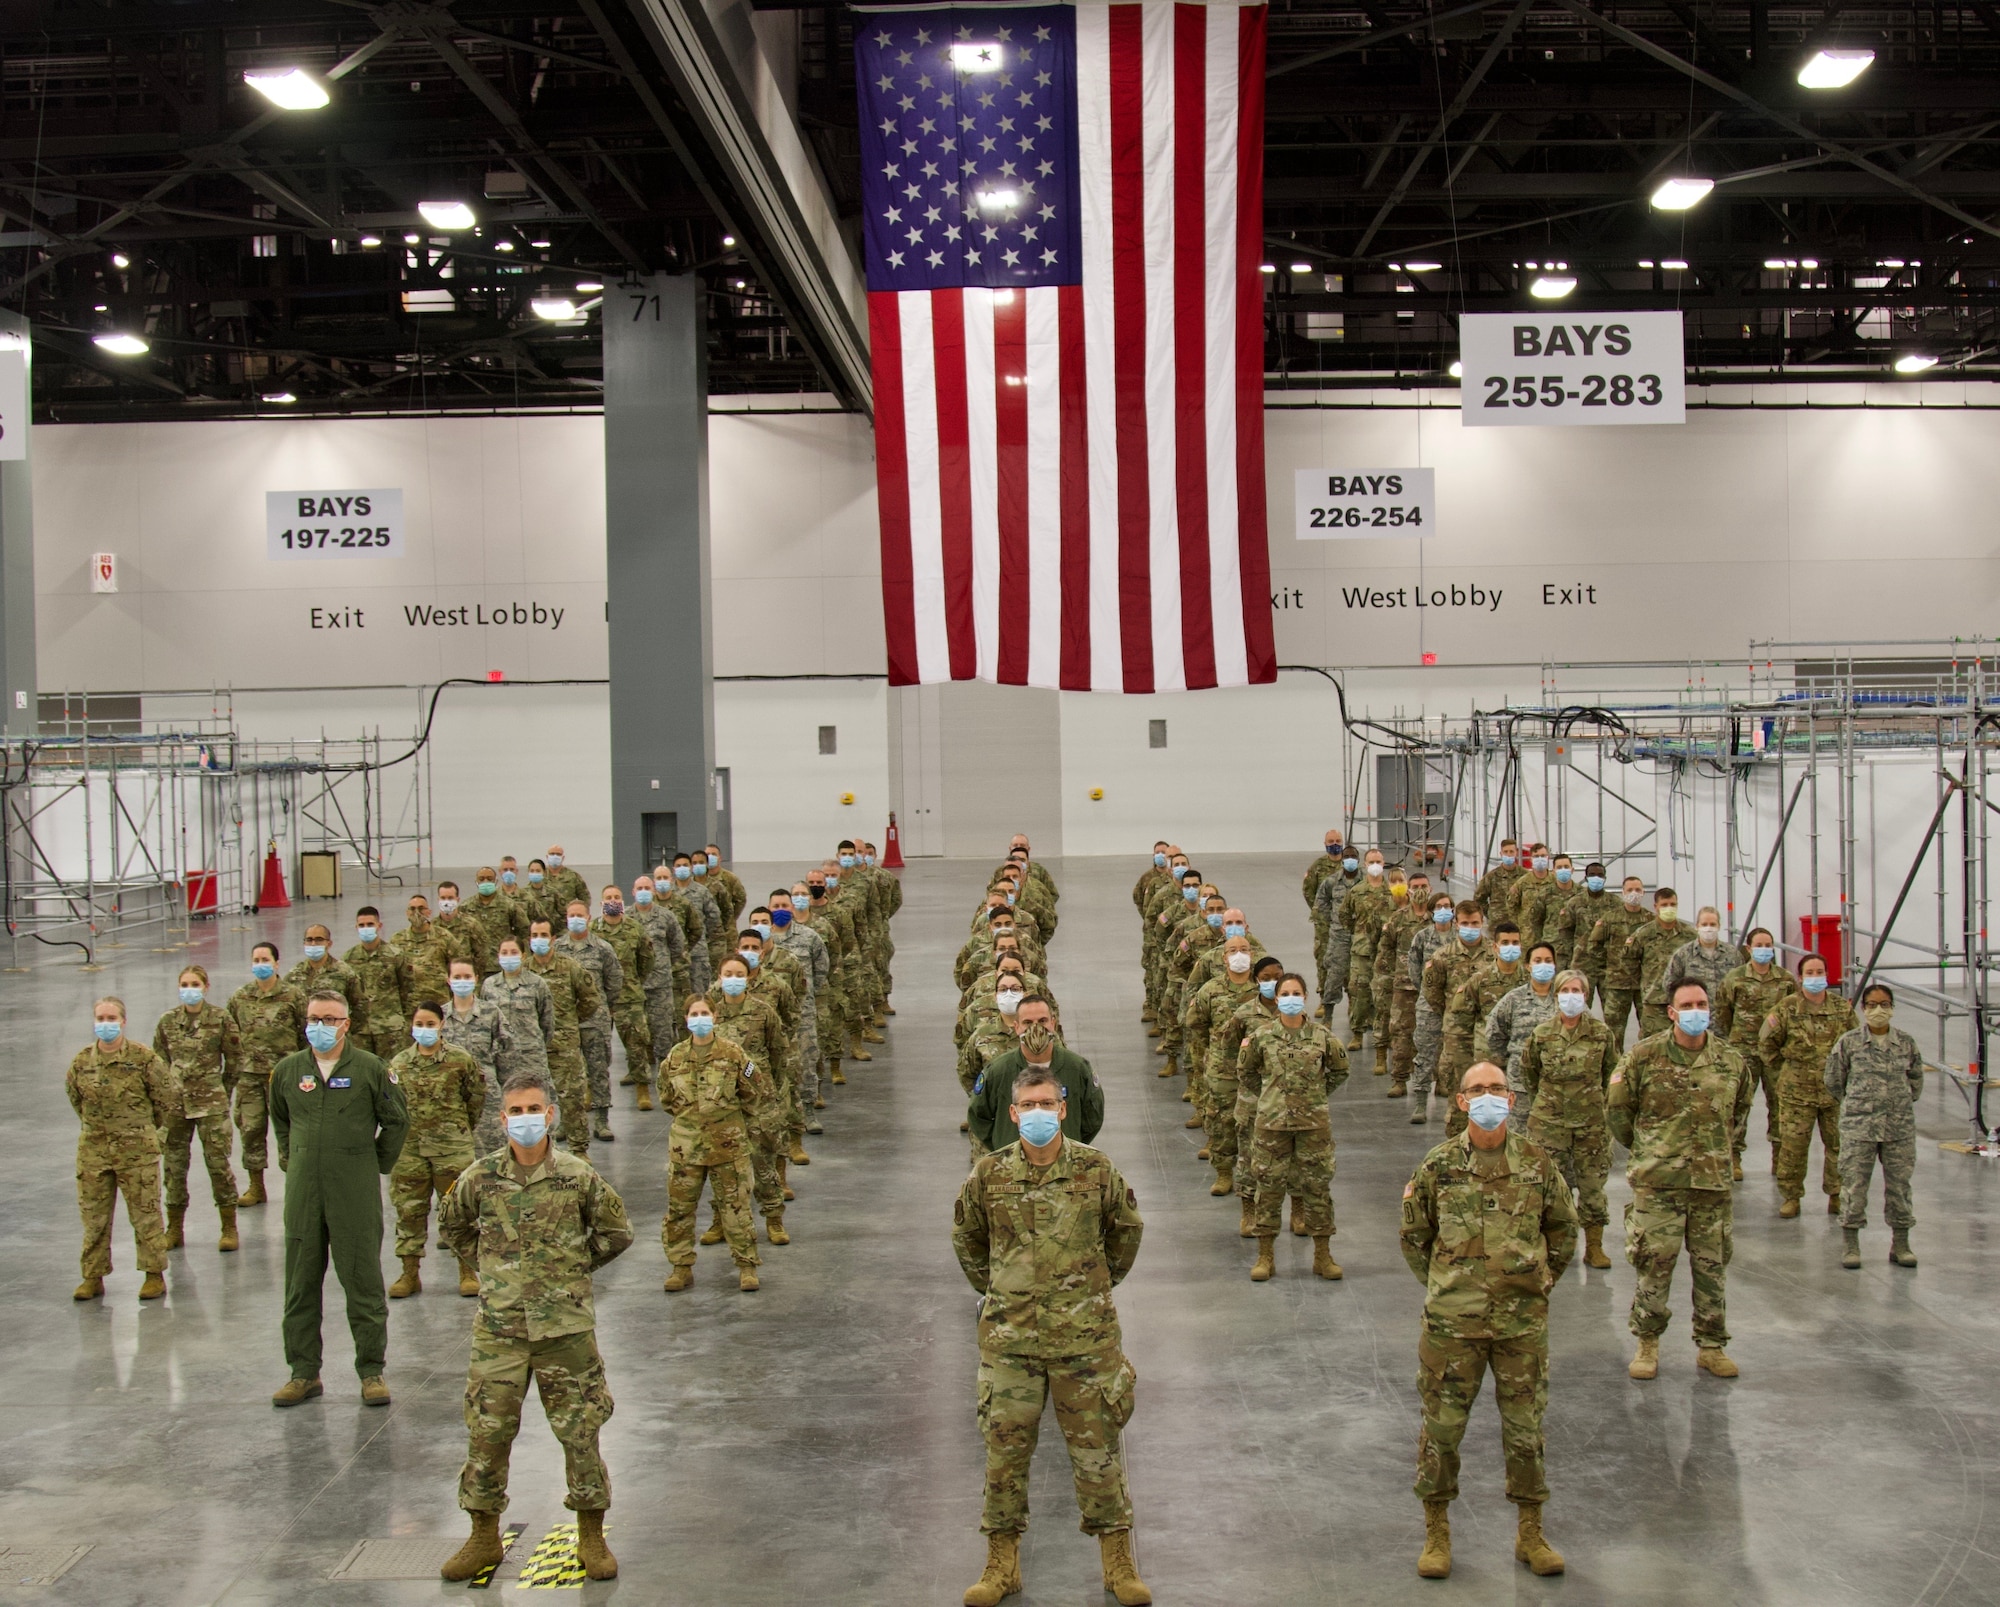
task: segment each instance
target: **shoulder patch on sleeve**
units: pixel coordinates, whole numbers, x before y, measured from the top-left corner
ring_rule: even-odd
[[[1135,1208],[1137,1207],[1136,1191],[1128,1186],[1126,1192],[1128,1206]]]
[[[1408,1199],[1413,1196],[1415,1188],[1415,1180],[1413,1179],[1406,1184],[1402,1192],[1404,1199]]]
[[[954,1203],[954,1221],[956,1225],[963,1225],[965,1217],[965,1205],[962,1197]]]
[[[1624,1082],[1623,1071],[1622,1069],[1615,1070],[1610,1080],[1611,1084],[1618,1084]]]
[[[385,1067],[387,1079],[391,1084],[399,1084],[399,1077],[393,1067]]]

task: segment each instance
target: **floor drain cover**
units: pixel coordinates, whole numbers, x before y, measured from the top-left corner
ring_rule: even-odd
[[[11,1546],[0,1547],[0,1584],[47,1585],[60,1578],[92,1548],[88,1545],[72,1546],[50,1545],[25,1547]]]
[[[459,1548],[460,1540],[434,1537],[369,1539],[358,1542],[328,1577],[333,1581],[437,1580],[443,1563]],[[10,1559],[0,1558],[0,1566]]]

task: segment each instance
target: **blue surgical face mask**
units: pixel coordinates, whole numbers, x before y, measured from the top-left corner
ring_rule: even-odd
[[[1521,945],[1517,943],[1502,943],[1498,945],[1497,950],[1498,958],[1505,963],[1511,963],[1519,960],[1521,953]]]
[[[379,927],[372,925],[359,925],[356,929],[358,941],[364,945],[371,944],[377,940],[379,933]]]
[[[1751,948],[1751,957],[1754,963],[1768,965],[1774,961],[1776,954],[1775,947],[1767,945],[1758,945]]]
[[[504,885],[511,887],[517,884],[517,873],[512,870],[501,871],[501,880]]]
[[[122,1034],[122,1022],[114,1021],[94,1021],[93,1030],[96,1040],[101,1043],[108,1044],[115,1042]]]
[[[761,952],[753,951],[739,951],[738,956],[750,970],[754,971],[761,965]]]
[[[691,878],[692,872],[690,867],[685,865],[675,865],[673,875],[678,880],[687,880]]]
[[[1474,926],[1459,925],[1458,934],[1462,942],[1469,945],[1478,943],[1482,935],[1482,928]]]
[[[1551,860],[1546,856],[1535,856],[1532,860],[1532,868],[1537,871],[1546,871],[1550,868]]]
[[[719,856],[714,853],[707,853],[705,856],[705,862],[710,867],[715,867],[719,866]]]
[[[653,889],[647,888],[635,889],[634,898],[637,905],[644,906],[650,905],[654,900],[655,895]]]
[[[528,877],[529,883],[533,886],[538,886],[542,884],[545,878],[543,873],[530,870]]]
[[[533,936],[530,940],[530,948],[533,953],[539,956],[546,955],[550,952],[552,939],[547,936]]]
[[[332,1052],[338,1040],[338,1028],[334,1023],[321,1021],[311,1021],[306,1024],[305,1035],[309,1044],[316,1052],[324,1054]]]
[[[1167,862],[1167,858],[1166,854],[1155,852],[1152,857],[1153,863],[1156,868],[1163,868]]]
[[[523,962],[521,954],[516,953],[498,955],[498,964],[501,970],[511,974],[519,971]]]
[[[1506,1121],[1510,1110],[1510,1100],[1505,1095],[1488,1093],[1475,1096],[1469,1101],[1467,1114],[1471,1122],[1483,1130],[1490,1131],[1497,1129]]]
[[[1034,1107],[1020,1113],[1017,1125],[1023,1141],[1036,1147],[1043,1147],[1054,1141],[1061,1129],[1060,1118],[1055,1111],[1040,1107]]]
[[[184,1006],[191,1006],[201,1004],[205,997],[205,988],[198,986],[184,986],[178,989],[180,1001]]]
[[[1206,923],[1212,928],[1220,929],[1223,924],[1223,915],[1219,912],[1210,912],[1205,917]]]
[[[753,922],[750,929],[756,932],[768,943],[771,939],[773,927],[768,919],[762,922]]]
[[[1552,962],[1535,962],[1530,967],[1531,977],[1534,982],[1546,984],[1553,981],[1556,969]]]
[[[551,852],[546,857],[546,863],[552,868],[559,868],[564,862],[564,856],[559,853]]]
[[[567,930],[572,934],[581,935],[588,931],[588,918],[583,916],[569,916],[566,922]]]
[[[1241,923],[1229,923],[1224,926],[1225,937],[1238,937],[1246,935],[1246,927]]]
[[[706,1040],[714,1031],[714,1021],[712,1016],[691,1014],[685,1019],[685,1024],[691,1036],[698,1040]]]
[[[1341,863],[1344,871],[1351,875],[1359,869],[1360,862],[1358,858],[1351,856],[1343,858]]]
[[[441,1036],[441,1028],[426,1026],[412,1026],[411,1035],[415,1043],[421,1048],[432,1048],[436,1046]]]
[[[254,978],[260,981],[271,979],[276,973],[276,966],[269,962],[254,962],[251,967],[251,971]]]
[[[1259,993],[1262,998],[1269,999],[1275,998],[1277,984],[1276,979],[1263,979],[1257,983]]]
[[[720,988],[726,997],[735,998],[742,996],[748,988],[748,978],[729,976],[720,979]]]
[[[1677,1020],[1681,1031],[1690,1036],[1698,1037],[1707,1032],[1710,1021],[1710,1013],[1705,1007],[1681,1008],[1677,1013]]]
[[[533,1148],[541,1142],[548,1132],[549,1122],[547,1114],[540,1111],[512,1114],[505,1118],[505,1129],[510,1140],[524,1148]]]
[[[1454,916],[1454,911],[1449,907],[1434,910],[1432,916],[1434,924],[1441,927],[1449,924]]]
[[[1301,1016],[1305,1013],[1306,1001],[1302,996],[1288,995],[1277,999],[1277,1007],[1280,1014],[1289,1017]]]
[[[468,997],[472,995],[476,986],[476,980],[472,978],[459,978],[455,977],[450,979],[449,986],[452,993],[458,997]]]
[[[1801,987],[1808,995],[1817,996],[1824,993],[1828,986],[1828,979],[1823,975],[1814,975],[1801,978]]]
[[[693,875],[697,877],[705,877],[709,868],[708,862],[704,859],[695,861],[690,867]]]
[[[825,877],[825,884],[829,892],[835,890],[839,884],[840,878],[837,874],[829,873]]]
[[[780,908],[772,910],[772,922],[774,927],[781,929],[788,927],[793,919],[793,910]]]
[[[491,897],[498,891],[498,885],[493,880],[485,880],[477,883],[477,891],[483,897]]]
[[[839,863],[843,869],[853,867],[855,863],[855,857],[852,853],[839,855]]]
[[[303,951],[306,958],[315,961],[325,959],[328,947],[324,944],[314,944],[310,943],[303,946]]]
[[[1605,886],[1605,879],[1601,876],[1592,875],[1585,878],[1585,887],[1592,893],[1601,893]]]
[[[1584,994],[1566,991],[1557,996],[1558,1009],[1564,1017],[1573,1018],[1582,1015],[1587,1004]]]
[[[1199,886],[1184,886],[1182,892],[1184,899],[1189,902],[1195,901],[1199,895]]]
[[[1568,867],[1558,867],[1555,872],[1555,878],[1561,884],[1567,885],[1572,882],[1574,874],[1572,869]]]

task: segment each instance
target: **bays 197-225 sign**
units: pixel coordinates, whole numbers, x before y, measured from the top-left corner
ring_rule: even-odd
[[[404,553],[403,493],[400,487],[350,490],[267,491],[267,556],[274,561],[368,557],[401,557]]]

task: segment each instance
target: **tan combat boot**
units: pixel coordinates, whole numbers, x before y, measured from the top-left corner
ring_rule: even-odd
[[[384,1407],[391,1404],[392,1395],[383,1375],[377,1374],[361,1380],[361,1398],[363,1405],[371,1407]]]
[[[721,1243],[725,1237],[719,1211],[712,1213],[710,1225],[701,1235],[698,1241],[702,1246],[710,1246]]]
[[[796,1196],[788,1180],[788,1160],[782,1153],[777,1160],[776,1166],[782,1199],[788,1203],[794,1201]]]
[[[1209,1190],[1212,1196],[1221,1197],[1234,1192],[1233,1166],[1219,1166],[1216,1170],[1216,1179]]]
[[[1538,1576],[1550,1576],[1563,1573],[1565,1568],[1564,1557],[1545,1541],[1541,1527],[1541,1503],[1519,1503],[1517,1522],[1516,1559],[1528,1565],[1531,1571]]]
[[[1330,1253],[1330,1235],[1318,1235],[1313,1238],[1314,1248],[1313,1271],[1315,1276],[1329,1280],[1341,1280],[1344,1276],[1343,1270]]]
[[[604,1541],[604,1510],[581,1510],[577,1512],[577,1554],[587,1577],[592,1580],[608,1580],[618,1576],[618,1562]]]
[[[1787,1198],[1781,1202],[1778,1213],[1781,1218],[1789,1219],[1796,1218],[1800,1215],[1800,1201],[1795,1198]]]
[[[810,1165],[810,1158],[803,1146],[802,1135],[794,1135],[790,1140],[788,1159],[789,1164],[803,1166]]]
[[[469,1538],[441,1567],[440,1576],[447,1581],[464,1581],[472,1578],[487,1568],[496,1567],[504,1559],[504,1550],[499,1533],[499,1513],[470,1512],[471,1530]]]
[[[1640,1337],[1637,1342],[1636,1352],[1628,1367],[1628,1376],[1635,1380],[1652,1380],[1658,1376],[1658,1337]]]
[[[1420,1577],[1438,1579],[1449,1577],[1451,1570],[1451,1541],[1447,1501],[1428,1500],[1424,1502],[1426,1539],[1416,1568]]]
[[[1157,1074],[1160,1078],[1170,1078],[1176,1075],[1178,1068],[1173,1058],[1169,1056],[1167,1063],[1160,1068]],[[1167,1049],[1163,1046],[1159,1052],[1167,1055]]]
[[[1862,1264],[1860,1245],[1860,1229],[1843,1229],[1844,1247],[1841,1265],[1845,1270],[1859,1270]],[[1895,1260],[1892,1252],[1891,1260]]]
[[[1011,1532],[988,1534],[988,1555],[984,1570],[978,1582],[966,1590],[962,1599],[966,1607],[997,1607],[1007,1596],[1018,1593],[1022,1588],[1019,1560],[1020,1534]]]
[[[167,1248],[170,1250],[184,1248],[184,1224],[187,1206],[183,1204],[168,1207],[166,1218]]]
[[[307,1400],[322,1396],[324,1392],[322,1381],[317,1377],[309,1379],[292,1378],[270,1397],[274,1407],[287,1408],[296,1406]]]
[[[845,1085],[847,1080],[842,1073],[840,1057],[831,1058],[830,1065],[829,1082],[834,1085]]]
[[[1275,1274],[1275,1239],[1270,1237],[1260,1237],[1257,1242],[1258,1246],[1257,1258],[1250,1275],[1252,1281],[1269,1281]]]
[[[862,1036],[854,1033],[850,1038],[848,1058],[858,1062],[864,1063],[872,1061],[873,1056],[864,1046]]]
[[[1406,1078],[1401,1076],[1393,1077],[1390,1086],[1385,1096],[1392,1099],[1406,1097],[1408,1092],[1408,1083]]]
[[[769,1242],[774,1245],[789,1245],[791,1238],[784,1225],[783,1212],[767,1213],[765,1220],[766,1231]]]
[[[1211,1152],[1209,1146],[1205,1145],[1197,1151],[1196,1158],[1200,1161],[1208,1162],[1211,1158]]]
[[[1607,1269],[1613,1264],[1602,1247],[1603,1225],[1593,1225],[1586,1228],[1585,1265],[1595,1269]]]
[[[463,1297],[470,1298],[478,1296],[480,1289],[476,1262],[461,1256],[458,1260],[459,1271],[458,1292]]]
[[[1720,1346],[1698,1346],[1697,1363],[1698,1369],[1705,1371],[1718,1378],[1731,1379],[1740,1376],[1740,1369]]]
[[[1200,1129],[1203,1125],[1203,1119],[1198,1112],[1189,1117],[1184,1123],[1184,1128],[1190,1130]]]
[[[104,1281],[101,1277],[84,1277],[73,1293],[73,1300],[80,1301],[102,1298],[104,1291]]]
[[[885,1036],[872,1025],[865,1027],[860,1035],[863,1042],[874,1044],[885,1043]]]
[[[1099,1534],[1103,1581],[1104,1587],[1122,1607],[1145,1607],[1153,1601],[1153,1596],[1138,1576],[1131,1548],[1131,1535],[1129,1529]]]
[[[1302,1201],[1295,1197],[1291,1200],[1290,1220],[1289,1225],[1292,1235],[1302,1237],[1309,1236],[1304,1218]]]
[[[650,1086],[642,1083],[639,1087],[636,1103],[636,1108],[640,1111],[651,1111],[655,1109],[655,1105]]]
[[[671,1293],[680,1292],[690,1287],[694,1279],[694,1263],[676,1264],[663,1284],[664,1292]]]
[[[1252,1200],[1246,1198],[1241,1201],[1239,1232],[1239,1238],[1255,1238],[1255,1206]]]
[[[404,1256],[400,1258],[403,1271],[402,1276],[391,1284],[387,1292],[390,1299],[403,1299],[420,1293],[422,1288],[420,1274],[421,1256]]]
[[[1350,1050],[1359,1050],[1363,1044],[1363,1035],[1359,1032],[1351,1032],[1345,1047]]]
[[[219,1207],[221,1230],[218,1248],[221,1252],[234,1252],[240,1248],[237,1223],[237,1208],[233,1203]]]
[[[756,1269],[753,1265],[738,1263],[739,1288],[740,1292],[755,1292],[761,1287]]]
[[[250,1207],[267,1203],[268,1198],[264,1185],[264,1173],[260,1170],[248,1172],[246,1188],[236,1201],[238,1207]]]
[[[138,1297],[142,1302],[163,1298],[167,1291],[163,1275],[158,1272],[148,1272],[143,1280]]]
[[[1909,1243],[1909,1228],[1896,1229],[1892,1228],[1892,1244],[1888,1258],[1891,1263],[1900,1267],[1911,1268],[1917,1265],[1918,1261]],[[1855,1234],[1858,1240],[1858,1229]]]

